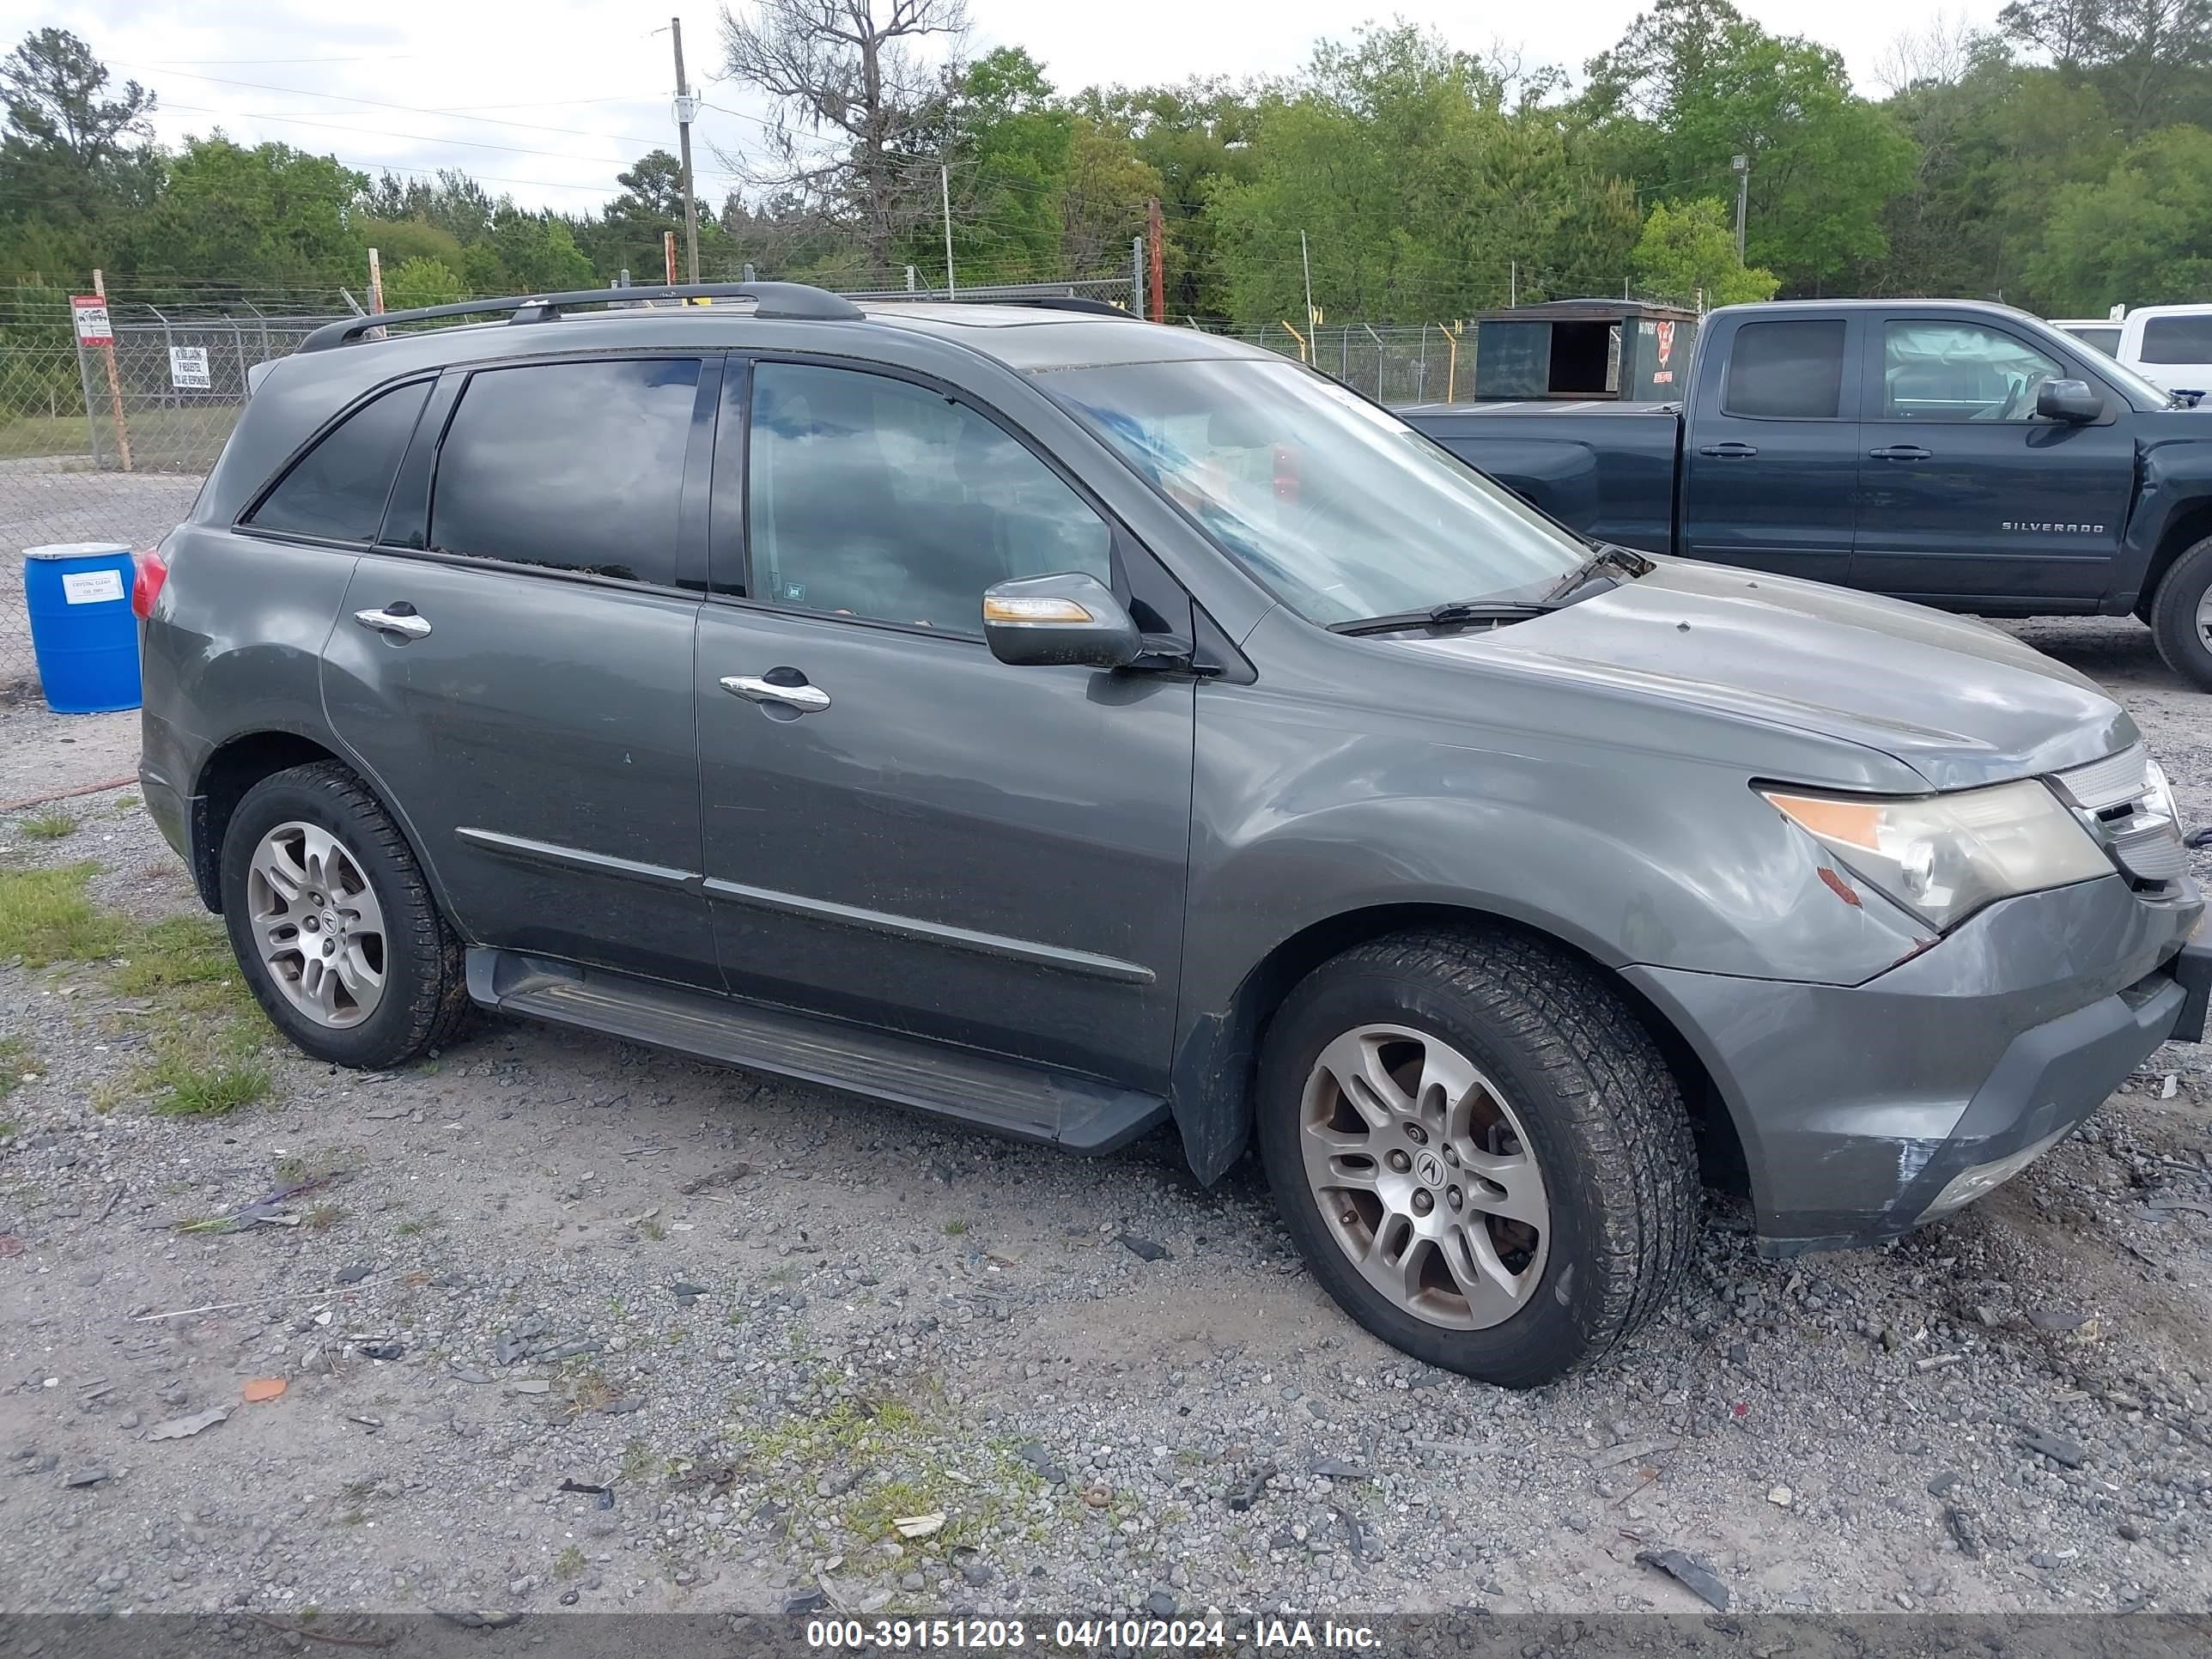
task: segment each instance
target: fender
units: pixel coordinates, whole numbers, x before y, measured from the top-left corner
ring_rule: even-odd
[[[2184,548],[2212,531],[2212,432],[2205,438],[2183,436],[2144,443],[2139,458],[2136,498],[2113,568],[2107,611],[2117,615],[2131,611],[2154,590],[2166,568]],[[2174,418],[2204,421],[2203,416],[2180,416]]]

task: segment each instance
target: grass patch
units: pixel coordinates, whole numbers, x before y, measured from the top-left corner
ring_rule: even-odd
[[[21,1085],[24,1073],[33,1070],[30,1050],[21,1039],[12,1037],[0,1037],[0,1101],[5,1100]]]
[[[125,930],[117,919],[96,911],[84,889],[98,866],[87,862],[63,867],[0,872],[0,959],[19,957],[27,968],[43,968],[58,961],[97,959],[114,956],[123,942]]]
[[[965,1234],[969,1229],[969,1223],[963,1218],[955,1218],[945,1223],[944,1226],[945,1234],[950,1237],[957,1237]]]
[[[243,985],[222,927],[212,918],[185,915],[158,921],[124,942],[125,957],[112,978],[112,988],[122,995],[154,1000],[149,1058],[139,1081],[156,1093],[155,1111],[175,1115],[221,1115],[258,1102],[267,1096],[273,1080],[262,1051],[270,1027]]]
[[[51,811],[39,817],[25,820],[20,827],[26,838],[37,841],[56,841],[74,834],[79,826],[75,818],[64,812]]]
[[[306,1213],[302,1224],[311,1231],[327,1231],[344,1218],[345,1212],[339,1206],[326,1203],[317,1206]]]
[[[586,1557],[580,1547],[573,1544],[563,1549],[552,1563],[551,1572],[556,1579],[566,1581],[578,1579],[584,1576],[587,1565]]]

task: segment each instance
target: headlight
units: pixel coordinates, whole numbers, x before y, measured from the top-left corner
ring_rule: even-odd
[[[2072,814],[2041,781],[2027,780],[1970,791],[1917,798],[1810,795],[1768,789],[1759,792],[1785,817],[1814,836],[1858,875],[1938,928],[1946,930],[1994,900],[2112,873],[2113,865]]]

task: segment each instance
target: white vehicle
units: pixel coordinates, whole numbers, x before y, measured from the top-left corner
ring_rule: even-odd
[[[2212,392],[2212,303],[2140,307],[2129,314],[2121,324],[2121,339],[2113,356],[2166,391]]]
[[[2101,319],[2048,319],[2052,326],[2080,340],[2086,344],[2109,356],[2117,356],[2123,331],[2123,322],[2117,318]]]

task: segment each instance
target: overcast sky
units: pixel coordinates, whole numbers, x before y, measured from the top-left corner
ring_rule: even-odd
[[[0,0],[0,25],[9,38],[52,23],[83,34],[119,78],[136,78],[160,94],[159,135],[168,143],[219,126],[240,141],[281,140],[368,171],[461,167],[525,204],[586,209],[614,192],[613,175],[650,147],[672,144],[671,40],[657,8],[584,0],[489,6],[479,0],[380,0],[374,7],[261,0],[230,13],[207,0],[119,0],[66,10]],[[1402,0],[1367,11],[1339,0],[1113,0],[1109,5],[971,0],[975,51],[1007,43],[1026,46],[1059,86],[1277,74],[1299,67],[1319,37],[1346,34],[1364,16],[1400,16],[1439,27],[1454,44],[1479,52],[1497,42],[1572,71],[1618,36],[1642,8],[1636,0],[1561,0],[1528,9]],[[1857,87],[1879,96],[1884,53],[1900,35],[1928,28],[1932,9],[1911,0],[1869,0],[1841,9],[1811,0],[1738,0],[1770,30],[1808,34],[1843,51]],[[742,112],[760,108],[720,76],[719,7],[691,4],[683,12],[688,70],[711,104],[698,130],[701,196],[716,203],[733,184],[714,152],[743,150],[760,131]],[[1973,0],[1948,14],[1954,21],[1986,22],[2000,0]]]

